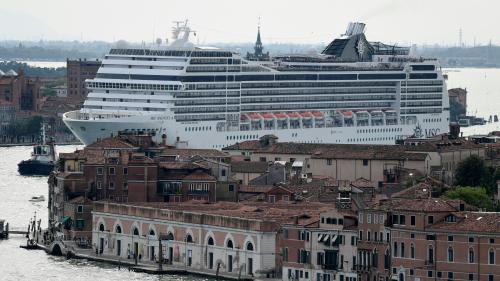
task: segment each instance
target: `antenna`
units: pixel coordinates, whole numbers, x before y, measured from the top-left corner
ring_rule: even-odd
[[[459,31],[459,48],[462,48],[463,47],[462,34],[462,28],[460,28]]]

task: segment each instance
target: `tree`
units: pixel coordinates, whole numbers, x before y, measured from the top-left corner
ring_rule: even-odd
[[[454,199],[458,199],[462,200],[468,204],[475,206],[479,208],[489,210],[493,210],[493,203],[491,198],[485,188],[481,187],[471,187],[469,186],[461,187],[460,186],[446,192],[444,196],[448,198]]]
[[[460,162],[457,167],[455,173],[455,186],[481,186],[484,182],[485,170],[486,172],[485,164],[483,159],[476,155],[471,155],[471,156]]]

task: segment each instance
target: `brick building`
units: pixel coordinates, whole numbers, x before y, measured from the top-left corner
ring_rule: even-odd
[[[101,64],[101,62],[97,60],[93,61],[84,59],[72,60],[67,59],[67,79],[66,83],[67,87],[67,96],[79,99],[83,101],[88,93],[85,86],[85,79],[94,79]]]
[[[0,71],[0,102],[13,105],[17,116],[25,117],[30,115],[34,112],[39,112],[41,105],[41,91],[40,93],[41,82],[39,78],[26,77],[22,71],[18,73],[12,70],[5,73]]]

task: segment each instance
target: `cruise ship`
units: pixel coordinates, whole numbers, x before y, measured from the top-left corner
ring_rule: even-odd
[[[95,78],[85,81],[89,93],[81,110],[64,113],[63,120],[72,132],[85,144],[123,132],[151,134],[158,140],[179,147],[219,149],[235,143],[259,138],[272,133],[282,141],[309,143],[380,144],[395,144],[398,140],[410,137],[424,138],[448,132],[449,106],[446,84],[438,60],[412,56],[409,48],[366,40],[364,23],[350,23],[345,33],[327,45],[320,54],[270,56],[263,51],[259,28],[254,53],[245,55],[217,48],[199,47],[189,42],[191,30],[186,23],[179,23],[173,28],[174,40],[170,45],[130,49],[112,49],[104,58]]]

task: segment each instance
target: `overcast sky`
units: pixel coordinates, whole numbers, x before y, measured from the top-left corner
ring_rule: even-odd
[[[324,43],[344,32],[349,21],[361,21],[367,24],[367,36],[369,40],[406,44],[415,43],[457,45],[459,38],[459,28],[463,29],[463,41],[472,46],[475,37],[477,43],[485,44],[491,39],[493,43],[500,43],[500,0],[331,0],[138,0],[2,0],[0,8],[0,40],[10,39],[19,40],[94,40],[115,41],[121,39],[138,42],[144,41],[152,42],[155,37],[169,38],[173,20],[189,19],[192,27],[197,31],[197,37],[192,41],[202,44],[217,42],[246,42],[255,41],[258,18],[261,17],[263,43],[276,42],[299,43]]]

